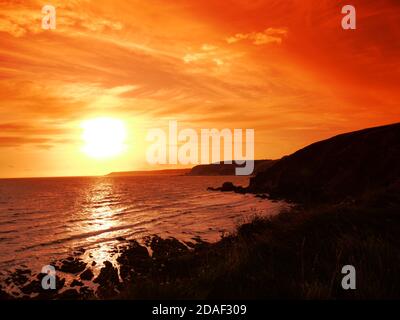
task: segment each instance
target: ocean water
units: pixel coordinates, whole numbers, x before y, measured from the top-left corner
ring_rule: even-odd
[[[243,186],[248,185],[248,177],[199,177],[177,176],[139,176],[135,177],[95,177],[20,179],[0,180],[0,271],[24,267],[40,273],[41,266],[49,264],[54,260],[69,256],[75,251],[84,248],[88,257],[101,265],[104,260],[111,260],[115,253],[115,246],[122,238],[142,240],[145,236],[156,234],[165,237],[175,237],[183,241],[190,241],[195,237],[200,237],[206,241],[217,241],[223,233],[231,232],[239,224],[247,221],[255,215],[273,215],[279,212],[285,203],[262,200],[251,195],[245,195],[207,191],[208,186],[216,187],[228,180]]]

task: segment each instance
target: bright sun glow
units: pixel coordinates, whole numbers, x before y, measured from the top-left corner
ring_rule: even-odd
[[[83,150],[88,156],[95,158],[108,158],[116,156],[122,153],[125,149],[126,129],[124,124],[121,120],[110,118],[97,118],[89,120],[83,122],[81,126],[83,130],[82,138],[85,143]]]

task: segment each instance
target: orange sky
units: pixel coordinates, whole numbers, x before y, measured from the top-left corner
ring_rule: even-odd
[[[165,126],[170,119],[177,120],[182,127],[205,128],[254,128],[256,137],[255,158],[278,158],[310,143],[336,134],[366,127],[400,121],[400,2],[396,0],[360,0],[342,1],[320,0],[255,0],[193,1],[181,0],[101,1],[80,0],[66,1],[0,0],[0,177],[52,176],[104,174],[108,172],[141,169],[158,169],[147,165],[144,155],[146,129]],[[81,153],[81,122],[98,116],[113,117],[125,120],[129,130],[128,151],[122,156],[108,160],[93,160]],[[350,3],[357,8],[357,30],[344,31],[341,27],[341,6]],[[57,30],[41,30],[41,6],[52,3],[57,9]]]

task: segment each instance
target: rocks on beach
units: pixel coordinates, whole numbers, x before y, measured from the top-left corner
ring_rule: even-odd
[[[78,280],[74,279],[70,285],[70,287],[83,286],[83,282],[82,282]]]
[[[123,248],[122,252],[117,260],[120,265],[120,270],[121,278],[125,281],[129,281],[134,274],[139,275],[148,272],[150,268],[151,260],[148,251],[146,247],[140,245],[136,240],[132,240],[127,247]]]
[[[87,264],[80,259],[78,258],[69,257],[69,258],[62,260],[61,261],[61,266],[56,266],[56,270],[58,270],[67,273],[76,274],[81,272],[85,269]]]
[[[80,279],[83,280],[93,280],[91,279],[95,276],[94,275],[91,269],[89,268],[87,269],[83,272],[80,274]]]
[[[104,287],[116,286],[119,282],[118,270],[114,267],[112,263],[108,261],[104,261],[104,266],[101,270],[99,275],[93,282],[99,284]]]
[[[60,276],[56,276],[56,289],[46,290],[42,288],[42,280],[46,274],[39,273],[36,277],[36,278],[21,288],[21,292],[26,295],[22,298],[24,299],[28,299],[30,298],[32,294],[37,294],[36,299],[51,299],[56,298],[58,292],[64,287],[66,280],[63,278],[58,277]]]
[[[224,182],[222,186],[220,187],[215,188],[211,187],[208,187],[207,190],[214,191],[230,192],[234,192],[243,194],[247,192],[247,189],[241,186],[236,186],[231,182]]]
[[[154,235],[145,239],[145,245],[141,245],[138,241],[124,239],[114,250],[118,256],[115,260],[119,268],[110,261],[104,261],[99,273],[96,278],[93,270],[88,266],[94,264],[90,261],[86,262],[74,253],[69,257],[53,263],[56,269],[73,277],[69,287],[65,288],[66,279],[56,275],[56,290],[46,290],[42,288],[41,281],[46,274],[34,274],[28,269],[17,269],[7,279],[8,284],[12,284],[19,289],[21,293],[15,296],[0,287],[0,299],[53,299],[72,300],[101,298],[105,299],[114,297],[124,288],[134,285],[139,281],[145,281],[145,279],[155,279],[161,283],[167,282],[170,276],[188,276],[196,263],[196,259],[188,259],[190,251],[199,250],[208,244],[197,238],[192,242],[183,243],[174,238],[164,238]],[[88,281],[98,285],[96,291],[87,286]],[[151,248],[151,256],[147,247]]]

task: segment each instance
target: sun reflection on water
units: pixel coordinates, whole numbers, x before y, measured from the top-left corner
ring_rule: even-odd
[[[117,251],[116,246],[118,235],[118,226],[121,224],[116,215],[120,212],[118,198],[112,180],[106,181],[96,181],[86,197],[86,205],[84,206],[83,213],[86,217],[86,223],[82,225],[82,232],[90,235],[85,239],[89,245],[83,257],[86,262],[93,264],[94,269],[101,268],[104,261],[115,262],[115,255]]]

